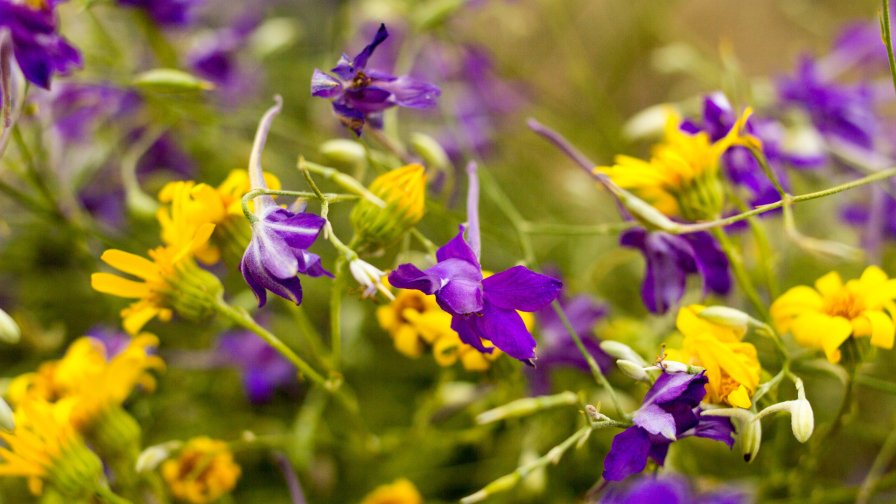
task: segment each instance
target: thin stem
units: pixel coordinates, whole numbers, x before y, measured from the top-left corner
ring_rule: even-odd
[[[896,395],[896,383],[870,376],[861,374],[857,374],[855,377],[856,384],[864,387],[870,389],[889,394]]]
[[[764,320],[768,320],[769,316],[768,311],[749,275],[744,265],[741,255],[722,228],[714,228],[712,231],[713,236],[718,240],[731,265],[735,277],[756,311]]]
[[[881,27],[884,44],[885,44],[887,51],[889,66],[894,87],[896,91],[896,59],[894,59],[894,51],[892,41],[889,2],[889,0],[882,0]]]
[[[893,429],[887,437],[882,446],[859,490],[856,500],[856,504],[866,504],[874,494],[878,483],[896,454],[896,429]]]
[[[526,222],[523,227],[524,232],[529,234],[578,236],[603,235],[608,235],[618,233],[629,229],[638,225],[633,221],[624,221],[620,222],[589,225],[542,223]]]
[[[503,192],[487,170],[481,170],[481,178],[485,183],[485,189],[502,212],[508,219],[516,232],[521,249],[523,253],[523,262],[528,265],[535,264],[536,260],[534,249],[528,236],[525,231],[526,221],[513,204],[507,195]]]
[[[345,282],[345,271],[346,259],[345,255],[341,254],[337,257],[334,267],[334,279],[331,291],[329,304],[330,320],[331,344],[331,355],[330,360],[337,371],[341,365],[342,334],[341,327],[342,295],[342,288]],[[334,234],[330,233],[331,237],[335,238]]]
[[[400,143],[395,141],[380,130],[373,128],[367,128],[364,130],[368,137],[369,137],[376,141],[388,151],[394,155],[406,164],[411,164],[417,161]]]
[[[552,308],[559,318],[564,327],[585,359],[593,376],[598,384],[605,388],[610,397],[612,403],[617,415],[624,416],[625,414],[614,389],[607,379],[591,354],[584,345],[579,335],[572,326],[559,301],[555,300],[552,303]]]

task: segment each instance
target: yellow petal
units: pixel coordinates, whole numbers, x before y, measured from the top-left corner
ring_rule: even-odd
[[[750,393],[744,385],[740,385],[737,389],[731,392],[726,399],[731,406],[742,408],[749,408],[752,404],[750,397]]]
[[[116,296],[126,298],[137,299],[147,297],[151,292],[147,284],[130,280],[108,273],[95,273],[91,275],[91,286],[97,291]]]
[[[896,334],[896,329],[892,320],[886,315],[881,312],[868,310],[863,313],[863,317],[867,319],[871,328],[871,344],[879,348],[892,349],[894,345],[894,334]]]
[[[149,260],[141,256],[115,249],[109,249],[102,254],[101,259],[111,266],[121,271],[138,277],[146,280],[158,278],[158,268],[156,264]]]
[[[835,294],[843,287],[843,283],[841,277],[835,270],[818,279],[815,283],[816,289],[825,297]]]
[[[136,304],[122,311],[123,321],[123,326],[128,333],[132,335],[138,334],[145,325],[160,312],[159,308],[148,304],[138,305]]]
[[[787,332],[794,318],[807,312],[817,312],[821,311],[824,301],[820,294],[815,290],[806,286],[798,286],[790,289],[776,299],[770,308],[770,313],[773,319],[775,325],[780,332]]]
[[[870,266],[865,269],[860,278],[860,283],[871,285],[878,285],[885,284],[888,280],[887,274],[880,268],[876,266]]]

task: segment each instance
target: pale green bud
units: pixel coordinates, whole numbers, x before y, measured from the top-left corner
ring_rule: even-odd
[[[426,165],[434,170],[445,171],[450,167],[451,163],[449,158],[443,147],[432,137],[421,133],[415,133],[411,135],[410,144],[413,150],[424,160]]]
[[[351,140],[343,139],[335,139],[324,142],[320,145],[319,152],[330,164],[346,166],[358,166],[366,163],[366,153],[364,147],[359,143]]]
[[[736,309],[724,306],[711,306],[704,309],[698,313],[699,317],[715,324],[735,330],[740,335],[745,334],[753,319],[746,313]]]
[[[643,366],[631,361],[623,359],[618,359],[616,363],[620,370],[629,377],[637,381],[649,381],[649,377]]]
[[[136,465],[136,469],[138,473],[142,473],[154,471],[161,463],[170,457],[172,453],[179,449],[184,444],[180,441],[171,441],[148,447],[141,452],[137,458]]]
[[[634,140],[661,136],[665,126],[671,114],[676,113],[676,109],[671,105],[667,104],[659,104],[647,108],[637,113],[626,122],[623,127],[623,134],[627,139]]]
[[[171,94],[197,93],[214,89],[215,85],[211,82],[197,77],[187,72],[181,70],[166,68],[157,68],[138,74],[132,81],[132,85],[144,90],[158,93]]]
[[[804,443],[810,438],[814,430],[814,415],[812,407],[808,400],[806,399],[802,380],[797,378],[795,384],[797,390],[798,396],[797,400],[791,402],[791,409],[790,407],[792,431],[795,437],[799,442]]]
[[[646,366],[646,361],[629,346],[617,341],[608,340],[600,341],[600,348],[609,355],[615,358],[629,361],[638,364],[642,366]]]
[[[17,343],[21,337],[21,331],[18,325],[4,310],[0,309],[0,341],[11,344]]]
[[[747,463],[755,459],[761,446],[762,436],[761,420],[754,418],[742,424],[741,441],[741,446],[744,459]]]
[[[6,401],[0,398],[0,428],[9,431],[13,431],[15,427],[14,415],[12,410]]]

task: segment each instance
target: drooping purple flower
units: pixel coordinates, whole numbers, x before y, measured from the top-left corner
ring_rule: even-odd
[[[552,370],[562,367],[572,367],[587,372],[589,368],[588,364],[560,319],[551,306],[546,306],[537,312],[541,339],[538,367],[527,370],[532,395],[548,394],[551,389],[550,376]],[[597,322],[606,315],[606,307],[589,295],[579,295],[569,299],[561,296],[559,301],[573,329],[579,337],[586,349],[596,361],[602,371],[608,371],[613,365],[613,359],[600,349],[597,339],[593,337],[593,329]]]
[[[468,226],[461,225],[459,233],[436,252],[437,264],[424,271],[409,263],[398,266],[388,277],[393,287],[419,290],[427,294],[434,294],[440,307],[452,316],[451,327],[465,343],[484,353],[491,353],[492,349],[484,347],[482,340],[489,340],[498,348],[512,357],[532,365],[534,365],[536,341],[525,326],[517,311],[534,312],[544,307],[558,296],[563,284],[559,280],[536,273],[523,266],[516,266],[484,279],[479,259],[480,245],[478,214],[478,186],[475,163],[471,163],[467,169],[469,175],[468,208],[469,231],[466,240],[463,235]]]
[[[244,389],[250,401],[254,404],[261,404],[269,402],[278,389],[286,389],[296,384],[296,367],[255,334],[247,331],[235,331],[222,334],[218,341],[216,352],[224,362],[238,367],[241,372]]]
[[[809,116],[815,126],[823,135],[863,149],[873,150],[880,126],[875,114],[875,103],[872,88],[862,84],[851,86],[837,84],[823,77],[818,70],[816,62],[812,58],[804,57],[798,67],[796,74],[791,78],[782,78],[778,83],[778,96],[783,104],[802,108]]]
[[[366,68],[368,60],[375,50],[389,36],[384,24],[379,29],[371,42],[352,59],[344,54],[332,70],[333,76],[315,68],[311,82],[311,95],[332,100],[333,109],[340,121],[359,135],[364,125],[369,122],[373,127],[381,127],[381,112],[394,106],[423,109],[434,107],[440,94],[439,88],[432,84],[406,76],[395,76],[382,71]]]
[[[27,80],[44,89],[50,89],[51,78],[55,74],[64,74],[73,69],[81,67],[82,62],[80,53],[59,34],[54,9],[57,2],[51,1],[34,8],[28,5],[9,0],[0,0],[0,57],[11,47],[17,63]]]
[[[300,305],[302,298],[302,288],[297,276],[299,273],[314,277],[332,275],[322,267],[319,256],[307,251],[317,238],[326,221],[318,215],[302,212],[296,213],[274,206],[266,207],[252,224],[252,238],[240,264],[240,269],[244,277],[256,296],[260,307],[266,303],[266,290]]]
[[[727,256],[713,237],[708,232],[699,232],[682,235],[675,235],[659,231],[647,231],[642,228],[633,228],[623,233],[620,238],[620,245],[640,250],[645,257],[646,263],[646,273],[641,292],[643,302],[648,310],[653,313],[664,313],[678,304],[685,291],[687,275],[698,274],[703,278],[704,291],[710,291],[720,295],[725,295],[730,291],[732,283]]]
[[[118,0],[118,4],[126,6],[140,9],[144,11],[159,25],[165,27],[182,27],[187,25],[193,21],[193,10],[204,0]]]
[[[702,493],[694,492],[688,480],[678,475],[665,475],[658,478],[644,476],[638,479],[632,485],[613,484],[601,498],[597,504],[633,504],[652,503],[675,504],[748,504],[754,501],[747,492],[734,488],[723,488],[710,492]]]
[[[733,446],[733,426],[728,418],[713,416],[701,416],[700,402],[706,394],[705,386],[708,381],[704,373],[696,374],[663,372],[645,396],[640,409],[635,412],[632,426],[615,436],[604,462],[603,477],[609,481],[620,481],[643,470],[649,458],[659,465],[663,465],[670,444],[685,437],[694,436],[709,438],[726,443],[729,447]]]

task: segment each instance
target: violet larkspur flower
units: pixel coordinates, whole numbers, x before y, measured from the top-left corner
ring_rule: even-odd
[[[649,232],[642,228],[634,228],[623,233],[620,238],[620,244],[626,247],[637,248],[644,254],[647,265],[645,278],[641,292],[643,302],[651,313],[664,313],[677,304],[684,295],[687,275],[697,273],[704,279],[704,289],[724,296],[730,291],[732,283],[728,259],[714,238],[708,232],[699,232],[682,235],[675,235],[658,231]]]
[[[432,84],[406,76],[395,76],[378,70],[365,68],[375,49],[389,36],[384,24],[379,29],[371,42],[351,60],[345,53],[331,71],[335,77],[315,68],[311,82],[311,96],[331,99],[333,109],[340,121],[359,135],[366,122],[375,127],[381,127],[381,112],[396,105],[404,107],[422,109],[434,107],[440,94],[439,88]]]
[[[278,352],[256,335],[247,331],[236,331],[223,334],[218,341],[217,350],[218,355],[226,362],[239,367],[242,375],[243,386],[250,401],[254,404],[266,403],[272,399],[277,389],[289,387],[296,384],[297,369]]]
[[[616,435],[604,462],[603,478],[610,481],[620,481],[643,470],[649,458],[658,464],[663,465],[670,443],[689,436],[705,437],[726,443],[729,447],[733,446],[733,426],[728,418],[715,416],[701,416],[700,402],[706,394],[705,387],[708,381],[704,373],[696,374],[662,372],[645,397],[640,409],[635,412],[633,419],[634,425]]]
[[[10,45],[19,67],[27,80],[42,88],[49,89],[52,75],[65,73],[82,65],[80,53],[62,37],[58,33],[54,8],[58,1],[44,1],[20,3],[12,0],[0,0],[0,74],[4,73],[7,64],[8,52]]]
[[[140,9],[145,11],[158,25],[166,27],[181,27],[189,24],[192,20],[192,10],[202,2],[202,0],[118,0],[118,4],[126,6]]]
[[[259,308],[267,302],[266,290],[300,305],[302,298],[302,290],[297,274],[301,273],[310,276],[333,276],[321,266],[319,256],[307,251],[318,236],[326,220],[320,216],[303,212],[295,213],[277,206],[270,195],[263,195],[254,199],[256,212],[251,215],[252,238],[241,261],[240,270],[259,301]],[[281,111],[282,101],[277,95],[275,105],[266,112],[260,122],[254,141],[249,164],[250,181],[253,189],[267,189],[261,162],[261,155],[273,118]]]
[[[631,485],[625,486],[614,486],[608,489],[607,493],[601,497],[598,504],[639,504],[646,503],[679,504],[747,504],[754,501],[748,493],[734,488],[723,488],[707,493],[697,493],[693,491],[687,479],[676,475],[666,475],[658,478],[650,477],[641,477]]]
[[[876,107],[872,89],[864,85],[852,86],[838,85],[825,79],[821,74],[816,63],[813,59],[806,57],[801,62],[794,77],[781,79],[778,84],[778,94],[782,104],[800,107],[805,110],[818,130],[827,137],[836,139],[857,147],[870,150],[874,148],[875,138],[879,133],[879,124],[874,112]]]
[[[532,395],[542,395],[550,392],[550,374],[552,370],[561,367],[573,367],[587,372],[589,368],[588,363],[575,344],[569,333],[552,307],[546,306],[537,312],[541,338],[541,349],[537,368],[528,370]],[[593,337],[593,330],[596,323],[606,315],[606,307],[589,295],[579,295],[569,299],[560,298],[560,303],[573,329],[580,338],[583,344],[604,372],[609,371],[613,364],[613,358],[601,350],[597,339]]]
[[[490,340],[498,349],[519,360],[534,366],[536,340],[529,332],[517,311],[534,312],[544,307],[558,296],[563,284],[559,280],[536,273],[523,266],[516,266],[484,279],[480,262],[480,243],[478,213],[478,186],[475,163],[470,163],[467,169],[470,183],[468,194],[468,211],[469,231],[465,240],[464,233],[468,226],[461,225],[459,233],[436,252],[437,264],[424,271],[411,264],[402,264],[389,275],[389,283],[396,288],[415,289],[428,294],[434,294],[440,307],[452,316],[451,328],[458,333],[462,341],[484,353],[491,353],[493,349],[484,347],[482,340]]]

